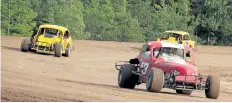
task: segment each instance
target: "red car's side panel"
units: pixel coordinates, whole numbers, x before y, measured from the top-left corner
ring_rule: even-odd
[[[151,60],[151,59],[144,58],[141,56],[136,57],[138,58],[140,63],[139,72],[141,72],[144,77],[145,75],[146,77],[147,73],[149,73],[152,67]],[[140,79],[139,77],[140,81],[146,81],[146,78],[145,78],[141,76],[140,75]]]
[[[147,76],[150,71],[154,66],[153,63],[154,65],[154,61],[157,61],[157,57],[156,59],[153,55],[153,50],[155,47],[159,47],[159,48],[161,47],[161,43],[160,42],[152,41],[148,43],[150,50],[151,54],[150,52],[150,58],[144,58],[144,57],[140,55],[136,58],[138,58],[140,63],[139,63],[140,65],[139,70],[142,74],[143,76]],[[142,77],[141,75],[139,79],[139,80],[145,82],[146,80],[146,78]],[[150,65],[146,68],[146,66],[145,65]],[[145,68],[143,68],[144,66]]]

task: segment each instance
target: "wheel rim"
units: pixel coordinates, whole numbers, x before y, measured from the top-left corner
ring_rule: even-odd
[[[122,77],[122,73],[120,69],[119,74],[119,78],[118,82],[121,83]]]

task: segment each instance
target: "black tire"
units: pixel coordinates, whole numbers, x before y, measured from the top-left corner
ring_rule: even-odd
[[[62,44],[61,43],[57,43],[57,45],[56,43],[54,48],[55,56],[56,57],[61,57],[62,55]]]
[[[67,48],[66,48],[64,56],[69,57],[71,52],[71,48],[70,45],[67,45]]]
[[[220,89],[220,79],[216,76],[209,75],[207,78],[206,83],[206,85],[205,94],[207,98],[217,99],[219,95]]]
[[[125,64],[121,66],[118,74],[118,85],[123,88],[135,89],[134,88],[137,83],[138,83],[139,77],[139,76],[132,73],[132,71],[137,71],[137,69],[134,65],[130,64]]]
[[[146,87],[149,92],[158,92],[156,93],[160,92],[163,87],[164,83],[164,72],[160,69],[152,69],[149,73],[148,78],[147,76]]]
[[[191,95],[192,91],[190,90],[176,90],[176,93],[179,94]]]
[[[34,45],[31,43],[33,43],[33,39],[34,39],[32,36],[31,38],[27,38],[30,39],[30,44],[29,45],[30,47],[29,46],[28,51],[34,52],[38,51],[30,48]]]
[[[30,39],[28,38],[24,38],[21,43],[21,51],[24,52],[28,52],[30,48],[29,47]]]
[[[38,51],[36,50],[34,50],[30,48],[29,47],[29,51],[34,52]]]

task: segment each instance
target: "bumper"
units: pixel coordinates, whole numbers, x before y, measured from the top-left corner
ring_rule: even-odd
[[[53,51],[53,45],[51,43],[43,42],[37,42],[39,41],[35,42],[36,43],[32,44],[32,49],[40,51]]]
[[[196,77],[198,76],[192,75],[177,75],[179,76],[175,76],[175,78],[176,82],[180,82],[191,83],[200,83],[200,79],[198,78]]]
[[[180,90],[204,90],[206,81],[206,78],[200,75],[199,76],[193,75],[179,75],[175,76],[175,89]]]

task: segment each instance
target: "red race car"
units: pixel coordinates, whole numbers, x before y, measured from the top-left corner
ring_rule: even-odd
[[[219,95],[220,87],[220,80],[217,76],[211,75],[205,77],[199,74],[196,67],[194,58],[196,53],[190,48],[181,44],[175,44],[166,42],[158,41],[152,41],[143,45],[138,56],[135,58],[128,61],[119,61],[115,63],[115,69],[119,70],[118,77],[118,85],[123,88],[128,88],[133,89],[137,85],[142,83],[146,83],[146,89],[151,92],[160,92],[162,88],[168,88],[176,90],[176,93],[190,95],[193,90],[205,90],[205,94],[207,98],[217,99]]]

